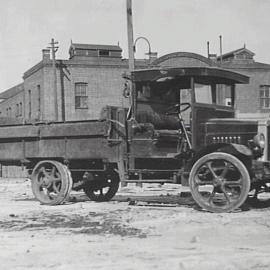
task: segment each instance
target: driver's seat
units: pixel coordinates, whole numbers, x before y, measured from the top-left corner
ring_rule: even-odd
[[[160,143],[166,142],[171,143],[177,143],[179,140],[181,133],[181,129],[179,119],[177,116],[171,115],[167,115],[159,113],[152,111],[140,111],[136,113],[136,118],[138,122],[138,123],[143,124],[145,123],[150,124],[149,123],[153,125],[154,129],[153,138],[157,144]]]
[[[167,115],[159,113],[152,111],[138,111],[136,115],[136,120],[137,118],[138,123],[151,123],[154,127],[155,130],[163,129],[170,130],[178,130],[180,127],[179,119],[177,116],[171,115]]]

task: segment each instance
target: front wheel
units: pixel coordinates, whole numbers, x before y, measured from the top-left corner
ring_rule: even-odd
[[[230,212],[239,207],[244,203],[250,190],[250,177],[247,169],[243,163],[239,159],[232,155],[220,152],[214,152],[201,157],[192,167],[189,179],[189,183],[192,195],[197,204],[203,208],[211,212]]]
[[[97,179],[93,181],[89,181],[89,183],[87,183],[83,189],[87,196],[93,201],[102,202],[111,200],[118,190],[119,186],[120,179],[118,173],[117,173],[113,171],[104,175],[102,179]]]

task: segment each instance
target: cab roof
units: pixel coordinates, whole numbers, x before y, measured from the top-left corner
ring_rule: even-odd
[[[182,67],[180,68],[156,68],[150,69],[136,70],[131,73],[131,77],[134,82],[160,82],[164,81],[169,80],[185,79],[193,77],[202,80],[212,82],[221,83],[236,84],[234,83],[241,84],[249,84],[249,77],[242,74],[223,69],[219,68],[207,67]]]

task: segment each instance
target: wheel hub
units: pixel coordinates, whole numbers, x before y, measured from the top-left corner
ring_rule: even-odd
[[[224,185],[224,179],[221,177],[217,177],[219,178],[214,178],[213,183],[214,187],[220,187]]]
[[[51,183],[50,178],[49,180],[46,176],[45,178],[43,178],[42,184],[44,187],[48,187]]]

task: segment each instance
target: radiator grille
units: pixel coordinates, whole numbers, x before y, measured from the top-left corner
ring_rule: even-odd
[[[212,136],[212,143],[233,143],[240,144],[242,143],[242,139],[241,136]]]

